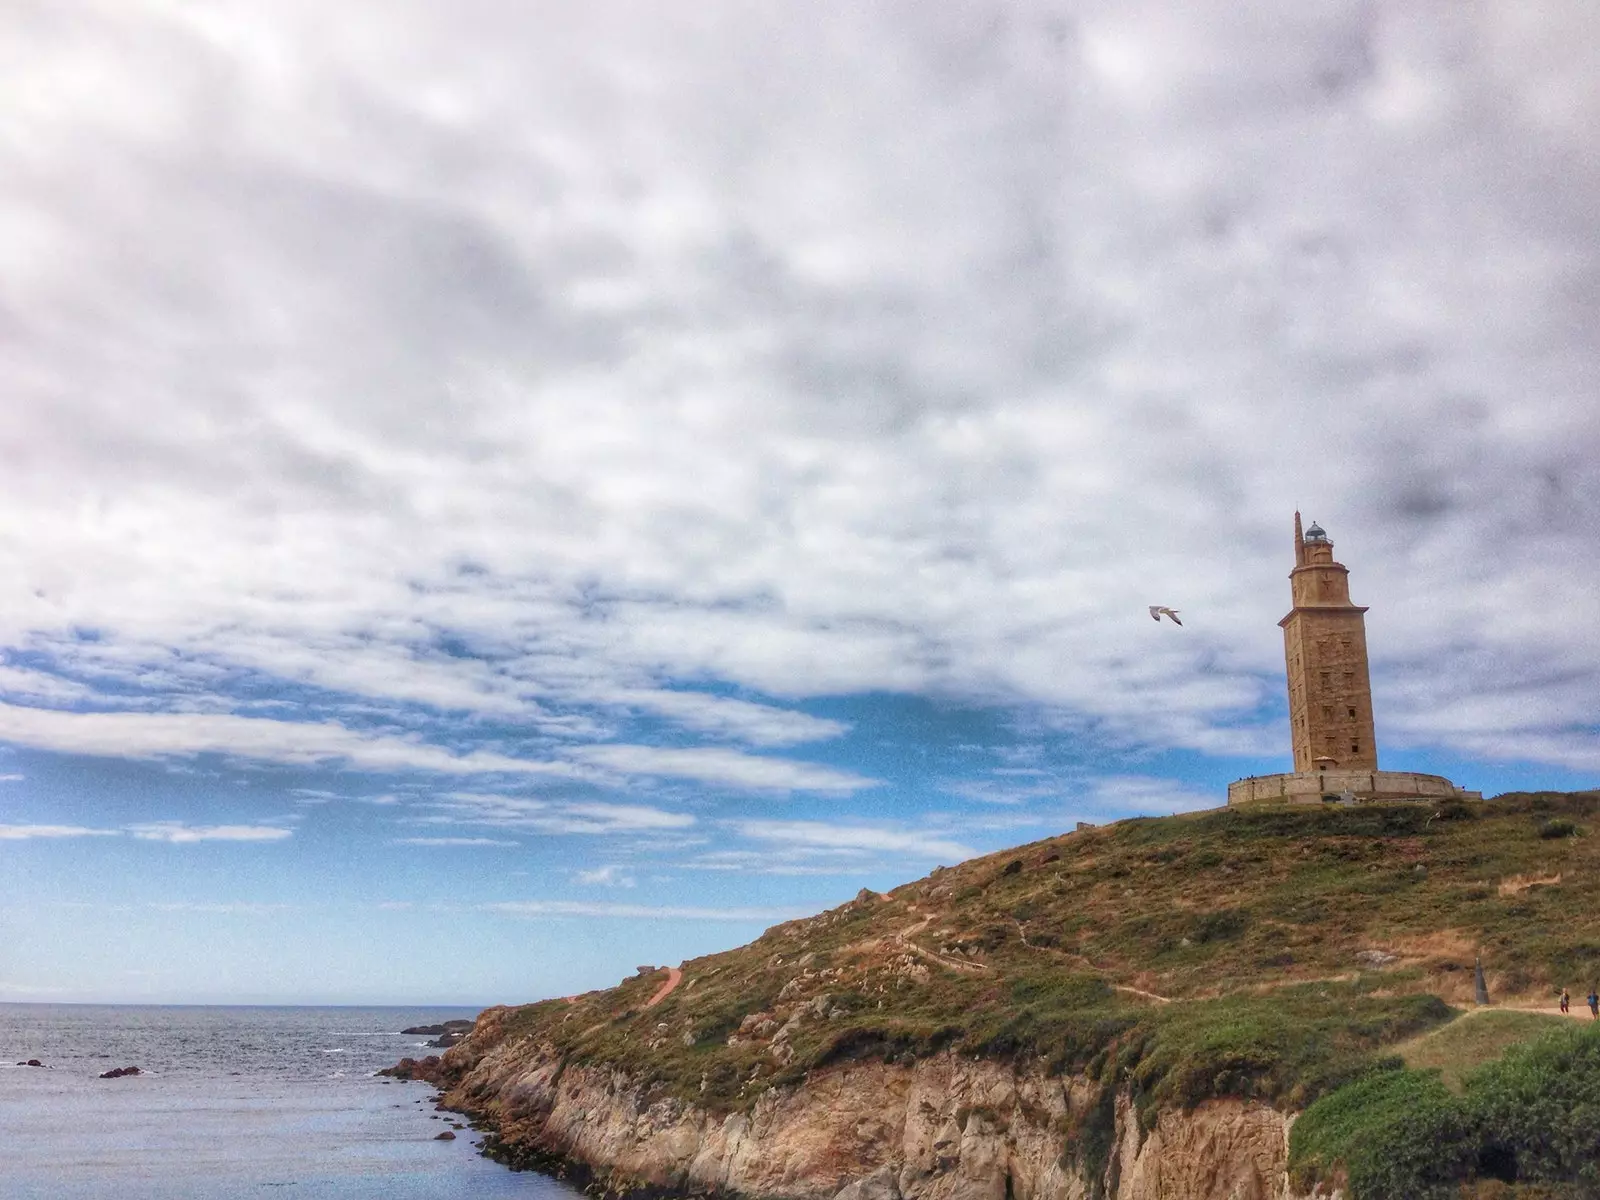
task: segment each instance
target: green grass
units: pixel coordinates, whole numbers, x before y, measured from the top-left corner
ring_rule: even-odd
[[[1442,1027],[1396,1046],[1394,1051],[1410,1069],[1438,1071],[1442,1081],[1452,1092],[1461,1093],[1464,1075],[1476,1068],[1501,1058],[1511,1047],[1559,1030],[1572,1024],[1569,1018],[1529,1012],[1491,1010],[1467,1014]]]
[[[1471,802],[1257,808],[1128,821],[1050,839],[975,860],[807,919],[775,926],[749,945],[685,962],[683,984],[658,1007],[643,1008],[662,977],[637,977],[574,1001],[549,1001],[504,1013],[500,1037],[530,1037],[570,1062],[622,1067],[650,1090],[724,1112],[746,1107],[763,1091],[846,1061],[906,1061],[948,1050],[1083,1073],[1134,1092],[1144,1114],[1217,1096],[1250,1097],[1295,1110],[1348,1083],[1471,1000],[1473,957],[1482,953],[1496,999],[1569,987],[1579,996],[1600,976],[1600,907],[1589,904],[1580,882],[1600,875],[1600,838],[1589,836],[1600,793],[1538,793]],[[1493,1022],[1455,1048],[1448,1035],[1434,1047],[1465,1062],[1499,1051]],[[782,1050],[769,1034],[727,1042],[752,1013],[791,1027]],[[1376,948],[1400,957],[1380,970],[1365,968],[1356,954]],[[1554,879],[1562,881],[1501,893],[1511,877]],[[915,946],[939,958],[917,957],[898,936],[912,927]]]
[[[1435,1073],[1404,1070],[1378,1070],[1350,1083],[1312,1105],[1290,1131],[1290,1179],[1297,1190],[1308,1191],[1314,1182],[1347,1183],[1353,1200],[1409,1199],[1448,1194],[1468,1175],[1475,1161],[1467,1118],[1460,1103]]]
[[[1401,1198],[1458,1195],[1462,1185],[1484,1184],[1479,1195],[1506,1194],[1491,1184],[1517,1185],[1523,1195],[1600,1196],[1600,1028],[1569,1024],[1504,1050],[1502,1056],[1464,1074],[1460,1095],[1449,1090],[1437,1070],[1375,1069],[1313,1103],[1293,1126],[1290,1139],[1290,1174],[1296,1186],[1305,1191],[1313,1182],[1347,1182],[1352,1200],[1397,1200]]]

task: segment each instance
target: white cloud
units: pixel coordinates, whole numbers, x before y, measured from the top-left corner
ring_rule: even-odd
[[[849,770],[608,743],[634,715],[754,746],[795,746],[842,732],[783,703],[902,690],[1006,706],[1095,745],[1229,755],[1283,751],[1254,711],[1279,699],[1287,514],[1296,499],[1328,524],[1352,568],[1392,726],[1410,742],[1585,767],[1594,749],[1596,575],[1588,516],[1600,499],[1600,416],[1584,388],[1600,358],[1590,300],[1600,183],[1588,172],[1600,66],[1575,3],[1524,13],[1464,5],[1424,21],[1397,0],[1315,6],[1287,21],[1168,2],[1072,14],[1035,3],[787,9],[714,4],[692,22],[670,6],[497,12],[487,25],[423,7],[350,4],[338,37],[310,6],[173,7],[131,2],[78,11],[67,34],[22,16],[0,17],[0,68],[27,102],[1,155],[6,405],[0,416],[0,645],[56,661],[63,674],[6,665],[0,692],[19,705],[78,704],[150,710],[106,715],[0,709],[0,740],[59,752],[161,758],[206,753],[384,771],[629,774],[742,788],[850,794],[868,785]],[[232,684],[351,696],[418,735],[366,734],[347,723],[248,720],[228,710]],[[1512,733],[1497,723],[1530,673],[1565,679]],[[483,733],[479,717],[517,724],[551,745],[525,761]],[[1430,705],[1428,681],[1444,677],[1484,704]],[[1181,607],[1184,629],[1150,624],[1144,603]]]
[[[10,773],[6,774],[0,774],[0,783],[7,782],[19,782],[25,780],[25,775],[18,773]]]
[[[64,988],[51,985],[27,984],[4,980],[0,980],[0,995],[5,995],[23,997],[54,998],[84,994],[84,989]]]
[[[996,771],[994,778],[956,781],[942,785],[941,790],[950,794],[985,804],[1000,805],[1022,805],[1034,800],[1061,795],[1064,786],[1054,779],[1042,778],[1026,779]]]
[[[70,838],[92,836],[115,836],[119,830],[93,828],[71,825],[41,824],[0,824],[0,840],[17,840]]]
[[[1126,816],[1161,815],[1219,807],[1225,804],[1227,795],[1199,790],[1179,780],[1139,775],[1104,776],[1087,782],[1086,789],[1088,803],[1098,812],[1103,811],[1119,818]]]
[[[180,912],[210,915],[242,915],[259,916],[274,915],[295,910],[297,906],[289,904],[229,901],[225,902],[152,902],[147,906],[158,911],[173,913]]]
[[[290,838],[294,831],[283,827],[260,825],[191,825],[177,821],[161,821],[129,825],[126,830],[136,839],[179,844],[188,844],[206,841],[246,842],[275,842]]]
[[[636,880],[617,865],[609,864],[593,869],[576,871],[574,877],[579,884],[590,886],[597,886],[631,888],[636,886]]]
[[[485,904],[483,910],[523,918],[573,917],[588,918],[613,918],[633,920],[771,921],[781,921],[804,915],[803,911],[783,908],[735,907],[658,906],[576,901],[516,901]]]
[[[846,723],[742,700],[715,696],[699,692],[655,689],[638,689],[611,693],[604,698],[611,704],[633,708],[666,717],[687,728],[763,746],[782,746],[836,738],[848,730]]]
[[[158,758],[212,753],[291,764],[334,763],[376,771],[418,770],[457,774],[489,773],[538,774],[572,778],[586,773],[567,764],[524,760],[481,750],[456,755],[440,747],[407,738],[354,731],[335,721],[298,722],[220,714],[76,713],[0,704],[0,740],[58,752],[136,758]]]
[[[770,876],[857,876],[864,870],[861,858],[853,856],[824,856],[824,861],[818,861],[817,855],[791,849],[782,853],[769,850],[710,850],[677,864],[689,870]]]
[[[435,813],[419,820],[429,823],[478,825],[511,830],[524,830],[557,834],[649,834],[688,829],[697,823],[692,814],[676,813],[650,806],[599,802],[556,802],[524,797],[458,792],[429,801]]]
[[[944,836],[921,831],[866,824],[837,824],[825,822],[796,820],[746,820],[729,823],[741,836],[792,850],[852,855],[882,853],[940,859],[948,864],[973,856],[976,851]]]
[[[514,847],[520,845],[518,841],[507,839],[498,839],[483,837],[411,837],[392,839],[395,844],[431,847]]]
[[[674,777],[739,788],[847,793],[874,786],[877,782],[854,773],[787,759],[755,756],[717,747],[679,749],[636,745],[599,745],[573,751],[581,761],[629,774]]]
[[[50,705],[55,704],[67,705],[84,701],[94,695],[93,689],[44,671],[0,664],[0,696],[29,703]]]

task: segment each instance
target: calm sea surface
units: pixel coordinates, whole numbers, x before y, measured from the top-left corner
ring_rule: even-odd
[[[573,1200],[579,1193],[542,1175],[513,1173],[477,1155],[478,1133],[461,1128],[453,1142],[435,1139],[459,1117],[435,1113],[427,1085],[377,1079],[372,1073],[402,1057],[430,1054],[423,1037],[398,1033],[401,1028],[477,1014],[460,1009],[107,1006],[0,1004],[0,1199],[14,1200],[218,1200],[268,1196],[283,1200]],[[141,1076],[102,1081],[100,1072],[129,1065],[141,1067]],[[47,1069],[11,1065],[38,1058]]]

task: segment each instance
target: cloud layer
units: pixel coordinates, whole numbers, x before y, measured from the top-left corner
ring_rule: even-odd
[[[1281,635],[1294,508],[1328,528],[1367,614],[1381,754],[1460,772],[1600,772],[1600,560],[1593,551],[1600,490],[1599,50],[1576,0],[1524,7],[1320,0],[1293,8],[1204,0],[975,0],[957,5],[560,3],[62,0],[8,5],[0,16],[0,379],[0,837],[20,859],[165,854],[159,843],[240,842],[241,869],[292,855],[321,881],[399,861],[421,907],[450,847],[485,849],[481,900],[540,916],[762,914],[878,870],[892,878],[1093,814],[1169,811],[1218,801],[1226,777],[1287,763]],[[547,891],[634,882],[632,909],[505,891],[516,870]],[[1183,627],[1148,620],[1151,602],[1181,609]]]
[[[194,12],[137,4],[12,13],[4,66],[23,101],[4,154],[4,363],[14,396],[0,422],[8,462],[0,639],[44,668],[6,667],[0,738],[67,751],[340,757],[372,769],[544,771],[490,750],[451,751],[299,721],[290,750],[270,723],[164,709],[233,707],[231,685],[259,675],[379,704],[513,718],[549,736],[593,737],[643,714],[695,736],[776,747],[837,737],[840,722],[694,686],[705,681],[780,700],[876,690],[946,692],[1038,706],[1111,739],[1221,753],[1260,751],[1255,710],[1273,695],[1288,509],[1312,505],[1356,563],[1392,727],[1421,742],[1592,766],[1594,657],[1570,636],[1596,608],[1589,525],[1600,420],[1584,389],[1595,364],[1596,292],[1593,49],[1560,34],[1562,17],[1325,3],[1285,21],[1232,6],[975,5],[951,14],[827,5],[801,22],[730,6],[693,22],[647,5],[537,6],[518,15],[356,4],[340,14],[238,1]],[[850,772],[766,766],[728,749],[594,747],[576,760],[733,786],[853,789]],[[124,681],[149,711],[67,722],[24,708],[77,705]],[[1184,636],[1158,639],[1129,618],[1154,597],[1193,616]]]

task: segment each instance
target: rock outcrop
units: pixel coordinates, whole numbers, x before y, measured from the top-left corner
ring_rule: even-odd
[[[455,1045],[467,1036],[475,1023],[471,1019],[452,1019],[440,1023],[414,1026],[403,1029],[401,1033],[411,1035],[427,1035],[435,1038],[427,1044],[433,1048],[448,1048]]]
[[[1213,1099],[1189,1111],[1164,1111],[1146,1131],[1126,1095],[1106,1099],[1092,1080],[946,1053],[912,1063],[862,1062],[812,1072],[800,1085],[765,1090],[743,1111],[719,1114],[672,1097],[655,1098],[617,1068],[563,1063],[550,1049],[520,1041],[480,1046],[476,1036],[446,1055],[434,1080],[447,1089],[443,1104],[473,1114],[495,1130],[488,1150],[513,1166],[554,1169],[606,1191],[782,1197],[786,1200],[1087,1200],[1098,1195],[1125,1200],[1290,1200],[1285,1170],[1288,1118],[1265,1104]]]

